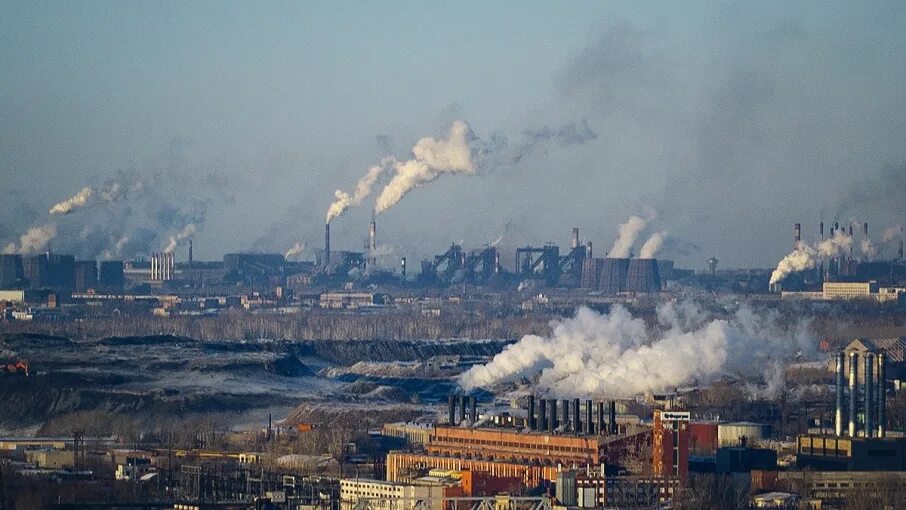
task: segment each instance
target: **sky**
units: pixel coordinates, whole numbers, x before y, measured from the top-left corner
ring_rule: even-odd
[[[406,255],[412,260],[442,252],[453,241],[475,249],[498,238],[507,255],[518,245],[554,242],[567,247],[573,225],[601,257],[615,240],[618,225],[633,214],[653,218],[648,229],[668,231],[662,256],[699,270],[712,255],[725,267],[771,267],[792,248],[792,223],[801,221],[805,237],[817,236],[817,222],[869,221],[872,234],[906,221],[906,93],[906,8],[899,2],[748,2],[59,2],[4,1],[0,9],[0,247],[17,240],[31,227],[54,222],[58,234],[48,247],[86,257],[133,256],[160,249],[192,223],[196,258],[215,259],[234,251],[284,251],[300,240],[312,249],[321,247],[325,214],[336,189],[351,190],[367,169],[388,154],[404,160],[421,137],[444,137],[455,119],[467,122],[479,141],[507,141],[471,175],[446,175],[412,192],[378,218],[379,242],[391,259]],[[98,189],[116,181],[131,189],[127,198],[51,219],[47,209],[89,185]],[[361,249],[374,201],[372,197],[331,223],[333,249]]]

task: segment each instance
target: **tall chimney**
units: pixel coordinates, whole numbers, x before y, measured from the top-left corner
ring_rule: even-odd
[[[494,274],[499,274],[501,269],[500,260],[500,255],[499,251],[495,246],[494,251]]]
[[[864,222],[863,225],[863,234],[867,239],[868,235],[868,222]]]
[[[376,265],[376,258],[375,254],[376,250],[376,223],[374,213],[373,211],[369,229],[368,254],[367,256],[368,266],[372,268]]]
[[[193,242],[190,238],[188,248],[188,267],[191,269],[193,262]]]
[[[586,258],[588,259],[592,259],[593,257],[593,246],[591,241],[586,242]]]
[[[904,241],[900,239],[899,244],[898,255],[898,259],[902,260],[904,257]]]
[[[850,393],[849,412],[849,428],[848,432],[850,437],[857,437],[857,418],[858,396],[858,354],[854,352],[849,353],[849,389]]]
[[[401,274],[403,279],[407,278],[406,277],[406,266],[407,262],[406,257],[402,257],[401,260]]]
[[[466,422],[469,418],[468,413],[469,397],[465,395],[460,396],[461,416],[461,421]]]
[[[448,395],[448,423],[451,425],[456,425],[456,421],[457,397],[453,394]]]
[[[877,437],[884,438],[886,434],[886,360],[887,356],[885,352],[880,352],[877,357],[878,361],[877,388],[877,399],[878,403],[877,416]]]
[[[548,421],[548,430],[551,431],[558,429],[557,401],[557,399],[550,399],[549,404],[549,411],[550,415]]]
[[[822,241],[823,239],[824,241],[824,222],[822,221],[820,222],[819,223],[819,233]]]
[[[562,409],[561,412],[561,424],[564,431],[568,430],[570,426],[570,401],[567,399],[563,399],[561,402]]]
[[[329,270],[330,262],[330,224],[326,222],[325,227],[325,235],[324,258],[324,270],[327,271]]]
[[[864,396],[864,436],[868,438],[872,437],[874,430],[873,415],[874,399],[873,368],[874,356],[867,352],[864,357],[864,377],[865,381]]]
[[[585,403],[586,408],[585,417],[585,432],[590,435],[594,434],[593,415],[593,400],[586,400]]]
[[[547,421],[548,423],[548,418],[546,412],[546,408],[547,400],[543,398],[539,399],[538,420],[538,429],[544,431],[548,430]]]
[[[801,227],[800,223],[795,223],[794,226],[794,245],[798,245],[798,244],[801,240]]]
[[[609,404],[610,407],[609,412],[609,418],[610,434],[615,436],[618,432],[618,429],[616,421],[616,401],[611,400]]]
[[[836,356],[836,365],[835,380],[836,398],[835,421],[835,435],[839,437],[843,436],[844,389],[844,377],[845,355],[841,350]]]
[[[536,430],[537,428],[535,413],[535,400],[534,395],[528,395],[528,408],[527,412],[528,418],[528,426],[530,430]]]
[[[579,247],[579,229],[578,227],[574,227],[572,231],[572,248],[574,249]]]
[[[582,425],[580,417],[580,398],[574,398],[573,403],[573,409],[572,428],[573,432],[577,433],[581,433],[582,429]]]
[[[477,422],[478,420],[477,401],[477,397],[473,396],[469,398],[470,410],[470,419],[473,424]]]
[[[600,435],[606,435],[608,430],[605,424],[605,402],[601,401],[597,403],[597,433]]]

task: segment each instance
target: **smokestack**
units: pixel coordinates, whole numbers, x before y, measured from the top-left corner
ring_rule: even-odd
[[[904,258],[904,241],[900,239],[899,244],[898,255],[898,259],[901,260]]]
[[[794,226],[794,248],[801,240],[801,227],[800,223],[795,223]]]
[[[461,421],[465,422],[465,421],[469,420],[468,413],[469,403],[469,399],[466,395],[462,395],[460,399],[461,413]]]
[[[863,225],[863,234],[867,239],[868,235],[868,222],[864,222]]]
[[[193,242],[190,238],[188,246],[188,267],[191,269],[193,261]]]
[[[874,401],[873,368],[874,356],[867,352],[864,357],[864,376],[865,380],[864,397],[864,436],[868,438],[872,437],[874,431],[873,414]]]
[[[849,376],[850,405],[849,410],[849,436],[853,438],[857,436],[857,418],[858,396],[858,354],[852,351],[849,356],[849,361],[850,365]]]
[[[574,227],[572,231],[572,248],[574,249],[579,247],[579,229],[578,227]]]
[[[402,257],[401,260],[401,274],[403,279],[407,278],[406,277],[406,266],[407,260],[406,262],[406,257]]]
[[[582,425],[580,418],[580,399],[576,397],[573,401],[573,427],[572,425],[573,432],[577,433],[577,434],[582,432]]]
[[[610,434],[615,436],[618,432],[616,421],[616,403],[612,400],[609,404],[610,407],[609,412],[609,418]]]
[[[599,435],[606,435],[608,430],[605,424],[605,402],[601,401],[597,403],[597,431]]]
[[[822,220],[820,223],[819,221],[819,233],[822,241],[823,239],[824,241],[824,224]]]
[[[325,227],[325,236],[324,259],[324,270],[327,271],[329,270],[330,262],[330,224],[326,222]]]
[[[594,425],[592,420],[593,414],[593,404],[592,400],[586,400],[585,403],[586,407],[585,420],[585,432],[590,435],[594,433]]]
[[[539,402],[538,423],[538,429],[544,431],[548,431],[548,419],[546,409],[547,399],[541,398]]]
[[[592,259],[593,257],[593,246],[591,241],[590,241],[586,243],[586,258],[588,259]]]
[[[478,420],[477,401],[477,397],[473,396],[469,398],[470,410],[470,417],[473,424],[477,422]]]
[[[559,425],[558,423],[557,404],[557,399],[550,399],[549,404],[549,409],[548,430],[553,431],[557,429]]]
[[[880,352],[877,357],[878,361],[877,388],[877,398],[878,402],[877,419],[877,437],[884,438],[886,434],[886,357],[886,353]]]
[[[530,430],[536,430],[537,426],[535,414],[535,400],[534,395],[528,395],[528,426]]]
[[[843,436],[844,389],[844,377],[845,355],[841,350],[836,356],[835,386],[836,392],[835,428],[835,435],[839,437]]]
[[[448,395],[448,423],[451,425],[456,425],[456,421],[457,397],[453,394]]]
[[[494,251],[494,272],[495,274],[499,274],[501,269],[500,260],[500,255],[499,251],[495,246]]]
[[[561,402],[562,409],[561,412],[561,425],[564,431],[567,431],[570,427],[570,401],[567,399],[563,399]]]

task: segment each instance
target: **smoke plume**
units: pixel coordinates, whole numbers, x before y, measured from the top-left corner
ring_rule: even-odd
[[[835,232],[834,236],[818,243],[813,246],[803,241],[799,242],[794,250],[780,261],[770,276],[770,284],[778,283],[793,273],[813,269],[817,266],[817,257],[824,257],[829,258],[847,254],[852,244],[852,238],[841,230]]]
[[[687,303],[668,303],[658,308],[659,327],[649,328],[641,318],[634,317],[623,306],[614,306],[609,313],[603,315],[584,307],[580,308],[574,317],[552,322],[551,337],[527,335],[498,354],[488,364],[475,366],[460,376],[459,384],[466,391],[535,375],[540,372],[539,386],[553,396],[603,396],[623,398],[708,381],[725,370],[751,370],[753,360],[811,343],[810,335],[802,329],[791,331],[782,329],[776,316],[758,314],[747,308],[741,308],[726,319],[711,319],[695,305]]]
[[[545,126],[539,129],[526,129],[522,131],[526,139],[516,150],[512,160],[517,163],[540,146],[553,143],[560,147],[566,147],[576,145],[580,145],[598,138],[597,133],[592,130],[587,120],[583,118],[578,125],[571,121],[555,129],[549,126]]]
[[[167,244],[163,251],[166,253],[172,253],[177,247],[179,245],[193,236],[197,230],[197,224],[191,223],[184,227],[181,231],[174,236],[170,236]]]
[[[87,206],[94,193],[94,189],[90,187],[84,187],[77,193],[71,197],[63,201],[56,204],[49,209],[49,214],[54,215],[67,215],[82,207]]]
[[[305,249],[305,243],[297,240],[291,248],[286,251],[284,255],[285,259],[294,261],[299,259],[299,258],[303,253]]]
[[[634,215],[618,227],[618,237],[608,254],[609,258],[626,258],[630,256],[632,248],[641,232],[647,227],[649,221]]]
[[[462,121],[454,121],[446,139],[436,139],[430,136],[420,139],[412,149],[413,158],[403,162],[393,161],[391,165],[395,173],[378,197],[375,208],[376,213],[382,213],[395,205],[408,193],[414,189],[423,186],[444,174],[472,174],[477,170],[469,143],[475,138],[468,124]]]
[[[860,248],[863,255],[867,260],[872,260],[878,256],[878,249],[876,245],[869,239],[862,239],[860,243]]]
[[[29,228],[27,232],[20,236],[18,247],[14,242],[7,245],[2,252],[5,254],[20,254],[25,255],[34,254],[43,251],[51,240],[57,236],[57,226],[53,223],[49,223],[44,225]]]
[[[902,235],[903,229],[902,225],[896,225],[889,227],[882,232],[881,243],[885,243],[889,242],[897,237]]]
[[[351,195],[341,190],[335,190],[335,200],[330,206],[327,213],[326,223],[330,223],[335,218],[343,214],[349,207],[360,205],[367,197],[371,195],[374,185],[388,165],[395,161],[390,157],[384,157],[379,165],[375,165],[370,168],[362,178],[357,182],[354,194]]]
[[[667,235],[667,231],[662,230],[654,233],[649,238],[642,246],[640,250],[639,257],[644,259],[655,258],[663,247],[665,239]]]

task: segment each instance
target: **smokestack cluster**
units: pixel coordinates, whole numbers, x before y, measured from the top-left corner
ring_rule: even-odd
[[[844,436],[844,415],[849,416],[846,431],[847,437],[883,438],[886,434],[886,353],[881,352],[876,355],[867,351],[862,357],[864,387],[860,392],[859,381],[860,354],[856,352],[849,353],[848,381],[845,377],[846,368],[845,366],[846,356],[842,351],[837,354],[835,361],[836,408],[834,434],[839,437]],[[848,392],[848,410],[844,411],[845,393],[845,385]]]
[[[584,401],[586,419],[582,422],[582,400],[578,398],[560,400],[561,410],[558,414],[558,399],[537,398],[533,395],[529,395],[527,401],[527,425],[530,430],[549,433],[558,432],[590,435],[594,434],[607,435],[614,435],[618,433],[618,428],[616,424],[616,401],[602,401],[596,402],[590,399]],[[605,406],[609,406],[610,411],[609,418],[605,418]],[[595,408],[597,408],[597,421],[594,420]]]
[[[174,275],[175,259],[173,251],[169,252],[155,253],[151,255],[151,272],[150,276],[152,281],[167,281],[172,280]]]
[[[448,397],[448,423],[451,425],[459,425],[464,423],[473,424],[478,421],[477,397],[464,395],[460,396],[451,393]]]

